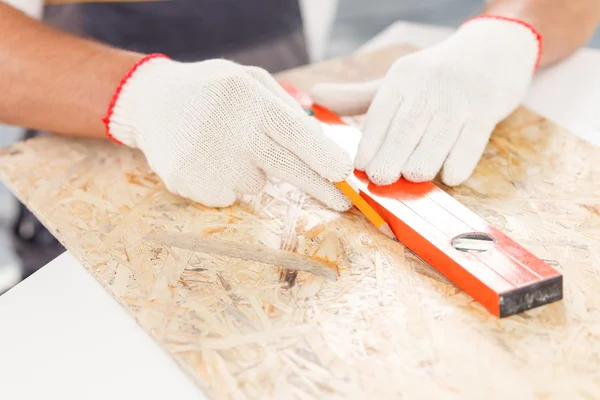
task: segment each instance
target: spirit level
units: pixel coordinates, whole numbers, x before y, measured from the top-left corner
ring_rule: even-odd
[[[363,172],[355,171],[353,184],[360,189],[360,194],[388,224],[398,240],[459,288],[468,294],[495,316],[504,317],[560,300],[563,295],[562,274],[485,221],[431,182],[411,183],[402,178],[394,184],[387,186],[377,186],[370,182]],[[302,106],[323,123],[329,136],[354,155],[360,134],[356,129],[346,124],[335,114],[323,107],[313,103],[308,96],[288,84],[283,84],[284,88],[299,101]]]

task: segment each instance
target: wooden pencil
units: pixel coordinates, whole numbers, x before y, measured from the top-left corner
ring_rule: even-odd
[[[352,186],[348,181],[343,181],[334,183],[352,202],[365,216],[373,224],[385,235],[395,240],[397,239],[390,227],[383,219],[360,195]]]

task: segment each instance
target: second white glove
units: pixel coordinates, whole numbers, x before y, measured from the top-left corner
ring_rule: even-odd
[[[170,191],[208,206],[223,207],[232,205],[239,194],[259,192],[266,183],[267,173],[294,185],[336,210],[347,210],[352,203],[332,182],[342,181],[349,176],[353,168],[350,156],[326,136],[317,121],[307,116],[302,108],[276,81],[267,71],[256,67],[248,67],[224,60],[212,60],[195,63],[180,63],[161,56],[147,56],[135,66],[119,88],[105,122],[109,136],[126,145],[138,148],[144,153],[151,168],[163,181]]]
[[[518,106],[525,96],[540,56],[541,39],[534,29],[521,22],[500,17],[487,16],[474,19],[464,24],[453,36],[436,46],[398,59],[389,70],[384,79],[360,84],[321,84],[314,87],[311,94],[315,101],[342,115],[354,115],[368,110],[354,166],[366,172],[372,182],[379,185],[388,185],[403,177],[410,181],[419,182],[432,180],[441,171],[441,180],[451,186],[461,184],[471,175],[482,155],[496,124],[506,117]]]

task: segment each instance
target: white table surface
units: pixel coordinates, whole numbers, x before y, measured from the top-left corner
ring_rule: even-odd
[[[27,399],[64,400],[176,399],[181,400],[205,398],[166,354],[104,290],[69,253],[65,253],[4,295],[0,297],[0,399],[23,400]],[[591,142],[600,145],[600,72],[600,50],[582,49],[565,62],[538,74],[525,104],[529,107]],[[447,37],[453,31],[446,29],[400,22],[392,26],[366,45],[366,50],[396,42],[403,42],[422,47],[433,44]]]

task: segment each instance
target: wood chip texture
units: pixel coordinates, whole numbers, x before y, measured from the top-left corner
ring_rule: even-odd
[[[0,151],[0,177],[99,282],[175,360],[204,393],[214,399],[363,399],[367,398],[442,399],[599,399],[600,395],[600,151],[529,110],[521,108],[499,124],[473,177],[460,187],[447,191],[475,212],[564,273],[565,295],[562,301],[499,321],[398,243],[382,235],[355,209],[342,214],[327,210],[308,195],[298,210],[294,187],[272,179],[259,195],[242,198],[236,206],[224,209],[209,209],[167,192],[159,179],[150,172],[142,153],[104,140],[86,140],[46,135]],[[333,262],[339,275],[335,281],[300,270],[293,286],[280,279],[281,266],[193,250],[193,247],[145,241],[152,232],[173,232],[193,237],[242,243],[277,250],[292,236],[296,253]],[[279,76],[304,90],[321,81],[357,81],[382,76],[395,58],[411,50],[400,46],[285,72]],[[289,215],[298,220],[290,225]]]

